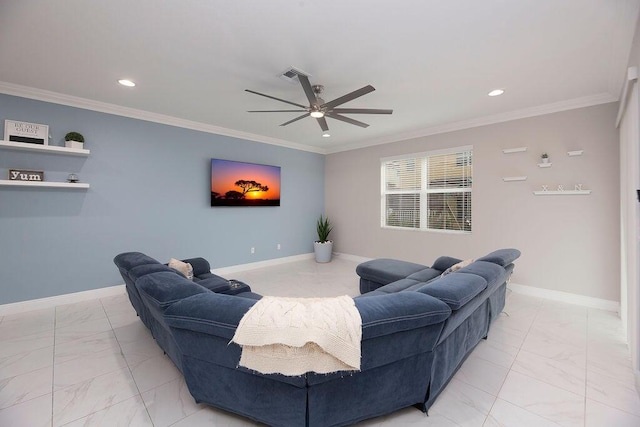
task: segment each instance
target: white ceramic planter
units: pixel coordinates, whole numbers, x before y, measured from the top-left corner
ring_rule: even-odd
[[[82,149],[84,148],[84,144],[82,142],[74,141],[65,141],[65,147],[69,148],[78,149]]]
[[[315,258],[317,263],[327,263],[331,261],[332,254],[332,250],[333,242],[331,241],[327,241],[323,243],[316,241],[314,244]]]

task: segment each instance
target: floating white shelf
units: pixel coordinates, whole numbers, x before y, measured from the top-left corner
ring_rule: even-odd
[[[577,150],[575,151],[569,151],[567,152],[568,156],[581,156],[583,154],[583,150]]]
[[[0,148],[5,149],[36,152],[65,155],[78,156],[87,156],[90,154],[90,150],[84,149],[77,149],[55,146],[26,143],[13,142],[4,140],[0,140]]]
[[[90,188],[90,185],[87,183],[74,183],[64,182],[42,181],[24,181],[4,180],[0,180],[0,186],[30,187],[58,188],[86,189]]]
[[[552,166],[552,163],[540,163],[539,162],[538,167],[543,168],[547,168]]]
[[[504,154],[509,154],[521,152],[525,152],[527,151],[527,147],[516,147],[518,148],[514,148],[504,149],[502,150]]]
[[[545,195],[587,195],[591,194],[591,190],[568,190],[564,191],[534,191],[533,194],[538,196]]]
[[[504,177],[502,178],[504,182],[524,181],[527,179],[527,176],[514,176],[512,177]]]

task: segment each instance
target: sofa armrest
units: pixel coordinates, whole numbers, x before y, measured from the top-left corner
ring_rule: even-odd
[[[477,261],[485,261],[494,263],[499,265],[505,267],[510,264],[518,258],[522,254],[518,249],[509,248],[497,250],[477,259]]]
[[[164,313],[165,322],[172,328],[182,329],[219,336],[231,340],[240,321],[244,315],[258,300],[210,292],[209,293],[186,298],[171,305]]]
[[[442,272],[443,272],[454,265],[462,261],[463,260],[461,260],[457,258],[446,256],[442,256],[438,258],[437,258],[435,262],[433,264],[431,268],[438,270]]]
[[[487,287],[487,281],[482,277],[472,274],[457,272],[445,276],[429,283],[416,290],[416,292],[432,296],[445,303],[453,310],[458,310]]]
[[[183,262],[191,264],[193,271],[193,276],[199,276],[203,274],[211,272],[211,268],[209,262],[205,259],[201,257],[197,257],[195,258],[191,258],[182,260]]]
[[[354,299],[356,306],[360,313],[362,320],[362,339],[364,340],[430,325],[442,322],[450,316],[451,310],[445,303],[428,295],[418,294],[411,292],[401,292],[392,294],[361,297]]]

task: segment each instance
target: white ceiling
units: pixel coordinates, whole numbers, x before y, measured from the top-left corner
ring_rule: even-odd
[[[415,1],[341,0],[310,1],[132,0],[1,0],[0,5],[0,92],[59,102],[319,152],[333,152],[453,129],[618,100],[640,5],[640,0],[419,0]],[[329,119],[331,138],[322,138],[319,125],[310,117],[283,127],[278,125],[295,117],[298,113],[246,113],[254,109],[289,109],[289,105],[247,93],[249,89],[308,105],[302,88],[277,77],[290,65],[310,73],[311,84],[323,84],[327,101],[371,83],[377,90],[341,107],[394,109],[393,115],[351,115],[371,125],[365,129]],[[133,90],[116,84],[119,78],[130,78],[138,84]],[[491,99],[486,94],[497,87],[506,89],[506,94]]]

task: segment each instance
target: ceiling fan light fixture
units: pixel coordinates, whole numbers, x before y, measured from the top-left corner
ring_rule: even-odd
[[[320,111],[311,111],[310,114],[311,117],[316,118],[320,118],[324,117],[324,112]]]
[[[501,95],[505,92],[504,89],[495,89],[488,93],[488,96],[493,97]]]
[[[330,132],[324,132],[322,135],[322,137],[327,138],[331,136],[329,133]]]

